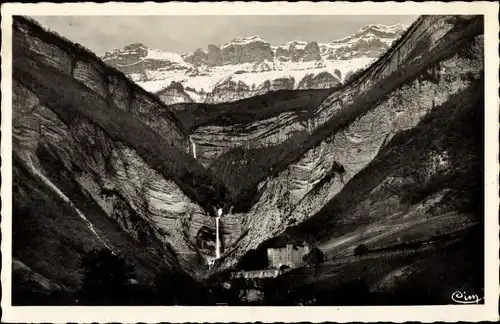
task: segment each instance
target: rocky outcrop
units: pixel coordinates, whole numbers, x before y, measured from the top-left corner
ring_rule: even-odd
[[[285,61],[298,62],[305,62],[321,60],[320,49],[318,43],[314,41],[308,42],[293,41],[288,43],[285,45],[277,47],[276,52],[276,59],[283,62]]]
[[[220,47],[215,45],[209,44],[208,46],[207,61],[207,65],[210,66],[217,66],[222,64],[222,62],[220,52]]]
[[[458,237],[466,230],[481,224],[483,220],[482,199],[482,170],[483,140],[482,135],[483,77],[474,77],[469,80],[469,86],[453,95],[448,100],[433,108],[413,127],[399,132],[380,149],[375,158],[342,187],[338,193],[313,217],[289,231],[299,237],[309,236],[312,229],[320,224],[323,229],[313,234],[324,250],[337,255],[351,255],[357,245],[363,244],[370,251],[417,242],[427,242],[446,236]],[[359,224],[353,228],[349,224]]]
[[[178,103],[189,103],[194,101],[185,90],[182,84],[177,82],[172,82],[170,86],[157,93],[158,96],[165,104],[170,105]]]
[[[226,102],[230,102],[235,101],[243,97],[250,97],[252,93],[252,89],[248,85],[241,81],[235,80],[230,77],[224,80],[216,85],[211,93],[207,95],[206,103]]]
[[[19,24],[16,35],[16,46],[28,50],[45,64],[61,72],[65,75],[73,77],[92,90],[104,100],[110,100],[120,109],[127,111],[156,130],[170,143],[175,146],[184,148],[186,137],[185,132],[174,116],[164,109],[164,104],[156,97],[151,95],[129,80],[121,73],[106,66],[97,57],[83,54],[83,50],[78,48],[72,49],[65,47],[63,42],[59,40],[54,35],[44,34],[45,39],[38,38],[37,32],[26,25]],[[154,119],[159,113],[163,113],[162,120]]]
[[[267,61],[273,61],[274,54],[269,43],[265,42],[259,37],[247,37],[245,38],[235,38],[229,43],[225,44],[220,47],[220,59],[216,61],[220,61],[222,65],[229,64],[235,65],[236,64],[251,63]]]
[[[203,49],[199,48],[194,53],[187,55],[184,59],[186,62],[191,64],[194,66],[198,66],[202,65],[207,64],[208,58],[208,54]],[[211,60],[213,60],[212,57]]]
[[[258,87],[255,91],[255,96],[261,95],[267,93],[271,91],[286,90],[293,90],[295,81],[293,77],[289,77],[291,78],[280,78],[272,80],[268,80],[266,81]]]
[[[237,81],[233,78],[229,77],[218,84],[214,87],[213,91],[206,96],[205,102],[209,104],[214,104],[224,102],[232,102],[240,100],[243,98],[248,98],[264,94],[270,91],[287,90],[293,90],[295,82],[294,77],[272,79],[264,81],[263,83],[256,87],[254,83],[251,88],[243,81]],[[317,88],[324,88],[325,86],[318,81]],[[338,80],[336,79],[331,84],[338,84]]]
[[[111,52],[106,52],[102,58],[104,62],[118,68],[122,72],[130,75],[133,74],[137,74],[141,77],[147,77],[146,70],[161,70],[165,71],[182,70],[187,69],[187,65],[181,57],[180,55],[172,53],[166,53],[150,49],[141,43],[135,43],[125,47],[121,50],[115,50]]]
[[[327,72],[324,72],[316,75],[312,74],[307,74],[299,83],[296,89],[309,89],[313,88],[318,89],[322,89],[333,88],[340,84],[339,78]]]
[[[330,54],[329,58],[333,59],[342,60],[346,60],[351,59],[357,57],[370,57],[377,58],[383,54],[389,49],[390,45],[377,38],[369,38],[360,40],[353,44],[350,44],[346,46],[342,46],[337,49],[335,53]]]

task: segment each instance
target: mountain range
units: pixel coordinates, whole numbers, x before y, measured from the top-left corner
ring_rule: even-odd
[[[103,61],[117,68],[145,89],[158,94],[165,103],[200,102],[212,103],[229,102],[282,89],[313,89],[330,88],[346,81],[352,73],[365,67],[388,50],[392,43],[402,35],[408,26],[400,24],[389,26],[370,24],[351,35],[328,43],[319,43],[315,41],[291,41],[275,47],[258,36],[246,37],[238,37],[223,45],[209,45],[206,50],[199,48],[193,53],[173,53],[150,48],[141,43],[136,43],[105,53],[102,57]]]

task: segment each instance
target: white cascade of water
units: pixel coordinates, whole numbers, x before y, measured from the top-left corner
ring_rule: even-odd
[[[222,215],[222,210],[220,207],[217,211],[216,222],[216,259],[220,258],[220,241],[219,224],[219,220]]]
[[[196,145],[194,141],[192,139],[190,135],[189,138],[189,139],[192,145],[193,155],[193,156],[196,160]]]

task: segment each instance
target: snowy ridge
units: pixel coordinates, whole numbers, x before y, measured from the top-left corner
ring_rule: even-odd
[[[141,43],[134,43],[121,50],[114,50],[105,54],[102,59],[109,64],[115,66],[146,90],[155,93],[167,88],[174,82],[182,84],[184,94],[172,99],[172,103],[182,98],[190,98],[195,102],[204,102],[210,93],[224,91],[240,92],[242,96],[247,96],[262,89],[322,88],[345,82],[349,75],[368,66],[389,48],[393,42],[403,34],[407,26],[400,24],[389,26],[372,24],[359,29],[356,33],[329,43],[317,43],[313,41],[291,41],[273,47],[259,36],[237,37],[231,41],[222,45],[210,45],[207,50],[199,49],[192,53],[174,53],[149,48]],[[241,99],[237,95],[221,96],[217,100],[234,100]]]
[[[200,92],[212,92],[215,87],[226,81],[232,80],[236,82],[242,82],[251,88],[256,88],[268,80],[274,80],[282,78],[293,78],[295,81],[294,87],[296,88],[299,82],[308,74],[318,74],[324,72],[328,72],[333,74],[335,70],[340,71],[341,75],[340,82],[344,81],[349,72],[353,72],[365,68],[374,62],[375,58],[356,58],[349,60],[343,60],[324,62],[322,67],[314,67],[315,62],[305,62],[308,64],[292,63],[285,65],[280,69],[268,71],[249,71],[247,64],[220,67],[212,70],[209,75],[187,76],[183,72],[163,71],[146,71],[147,75],[147,80],[142,80],[140,75],[135,73],[128,76],[146,90],[150,92],[158,92],[165,88],[173,82],[180,82],[186,88],[190,88]],[[243,73],[238,71],[246,71]]]

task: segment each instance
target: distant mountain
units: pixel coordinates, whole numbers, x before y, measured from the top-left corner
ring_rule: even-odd
[[[407,29],[406,25],[398,24],[393,26],[375,25],[367,25],[352,35],[327,43],[318,43],[314,41],[291,41],[279,46],[273,46],[258,36],[238,37],[223,45],[209,45],[207,50],[198,49],[193,53],[179,54],[152,49],[141,43],[136,43],[105,53],[102,59],[107,63],[119,69],[148,91],[157,93],[166,104],[189,102],[201,102],[214,103],[235,101],[240,99],[262,94],[272,90],[291,89],[316,89],[329,88],[344,82],[350,74],[367,66],[386,51],[391,45]]]

